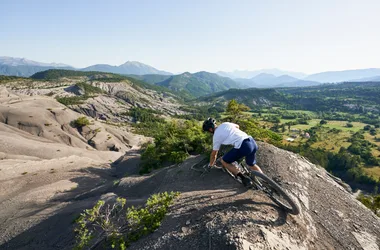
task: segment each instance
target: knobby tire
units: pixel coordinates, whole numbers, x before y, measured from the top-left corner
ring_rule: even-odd
[[[289,213],[296,215],[300,213],[299,208],[295,202],[290,197],[277,183],[270,178],[264,174],[257,171],[251,171],[251,174],[262,180],[263,180],[262,185],[266,187],[264,188],[269,188],[273,192],[274,192],[278,195],[279,195],[286,200],[288,204],[286,204],[278,199],[272,195],[267,194],[269,195],[267,196],[272,199],[274,202],[280,206]]]

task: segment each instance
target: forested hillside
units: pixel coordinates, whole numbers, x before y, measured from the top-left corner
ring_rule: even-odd
[[[192,74],[187,72],[182,74],[173,76],[163,81],[154,83],[157,85],[165,87],[190,98],[198,97],[232,88],[237,88],[241,86],[234,81],[229,78],[219,76],[216,74],[205,72],[200,72]]]

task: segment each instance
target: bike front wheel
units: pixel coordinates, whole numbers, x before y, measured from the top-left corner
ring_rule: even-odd
[[[270,178],[264,174],[257,171],[251,171],[251,174],[257,178],[257,184],[261,190],[265,192],[268,196],[270,198],[277,204],[283,208],[283,209],[289,213],[296,215],[300,212],[299,208],[296,203],[295,203],[287,193],[287,192],[280,187],[277,183]]]

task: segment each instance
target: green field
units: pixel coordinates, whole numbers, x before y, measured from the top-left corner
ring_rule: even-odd
[[[294,122],[298,119],[282,119],[282,117],[280,120],[282,125],[283,124],[290,122]]]
[[[311,145],[315,148],[323,148],[333,152],[339,152],[339,148],[343,147],[347,148],[352,144],[348,141],[352,135],[353,134],[364,128],[367,124],[359,122],[352,122],[353,127],[347,127],[347,121],[341,121],[329,120],[318,133],[319,140]],[[300,132],[306,130],[316,126],[320,123],[321,119],[312,119],[308,120],[308,124],[302,124],[292,125],[289,129],[297,129],[301,131],[299,132],[289,131],[287,125],[285,133],[279,133],[283,135],[283,143],[287,144],[296,145],[301,144],[307,142],[307,139],[299,136]],[[380,142],[376,142],[374,136],[369,135],[369,133],[365,133],[365,138],[369,141],[376,144],[380,148]],[[298,119],[281,119],[281,124],[283,124],[296,121]],[[269,127],[273,126],[273,123],[261,121],[260,123],[264,126]],[[293,142],[288,142],[287,139],[291,137],[291,135],[299,135]],[[380,155],[380,151],[375,147],[373,150],[374,157]],[[341,130],[337,133],[330,130],[332,129]],[[293,111],[294,112],[306,112],[301,110]],[[310,112],[307,114],[313,115],[316,113]]]
[[[364,170],[367,174],[371,176],[372,175],[374,177],[379,179],[380,181],[380,166],[375,166],[377,167],[365,167]]]
[[[340,129],[344,131],[350,131],[357,132],[361,129],[363,129],[366,124],[367,126],[367,124],[359,122],[352,122],[353,127],[347,127],[347,121],[327,121],[328,123],[323,126],[325,126],[331,128]]]
[[[287,112],[292,113],[301,113],[306,114],[310,116],[316,116],[316,113],[312,111],[304,110],[286,110]]]
[[[341,147],[347,148],[352,144],[348,141],[353,134],[364,128],[367,124],[360,122],[351,122],[352,127],[347,127],[348,121],[327,120],[327,124],[324,124],[317,134],[319,140],[311,145],[314,148],[322,148],[337,153]],[[289,132],[287,124],[285,128],[285,132],[280,133],[283,137],[283,144],[299,145],[307,142],[308,140],[300,135],[300,133],[305,131],[320,124],[321,119],[312,119],[307,121],[309,124],[303,124],[291,125]],[[380,141],[375,141],[375,136],[371,136],[367,131],[365,134],[365,139],[377,145],[377,147],[372,148],[373,156],[380,157]],[[262,127],[271,128],[274,124],[267,121],[263,121],[263,116],[275,116],[273,115],[281,116],[278,114],[266,113],[271,110],[263,110],[261,118],[258,118]],[[285,110],[289,113],[303,113],[316,118],[316,113],[311,111],[299,110]],[[370,171],[372,175],[380,175],[380,168],[373,167],[375,168],[368,168],[368,174]],[[297,119],[280,119],[280,124],[284,124],[297,121]],[[288,142],[287,139],[293,135],[298,137],[292,142]],[[254,114],[258,116],[258,112],[244,112],[244,114],[250,115]],[[377,129],[377,131],[380,138],[380,129]],[[297,129],[300,131],[291,131],[293,129]],[[332,129],[339,130],[337,131],[332,131]]]
[[[348,148],[351,144],[348,140],[351,136],[352,135],[351,133],[347,131],[343,131],[337,134],[333,133],[330,133],[326,131],[324,131],[320,134],[321,140],[316,142],[312,145],[312,147],[317,148],[323,148],[330,151],[337,153],[340,149],[342,147]]]
[[[308,129],[319,124],[320,120],[321,119],[311,119],[313,120],[309,120],[307,126],[306,124],[302,124],[292,125],[291,128],[294,128],[304,130]]]
[[[379,148],[380,146],[380,141],[376,141],[375,138],[376,136],[376,138],[380,138],[380,129],[376,129],[377,133],[377,135],[375,136],[370,135],[367,131],[364,135],[366,140],[371,141],[369,142],[376,144]]]

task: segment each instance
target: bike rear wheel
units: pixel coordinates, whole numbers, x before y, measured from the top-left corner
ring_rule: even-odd
[[[251,171],[251,174],[257,178],[259,183],[254,182],[259,186],[261,190],[265,192],[268,196],[270,198],[277,204],[283,208],[286,212],[296,215],[300,213],[299,209],[297,205],[283,189],[275,182],[270,178],[264,174],[257,171]]]

